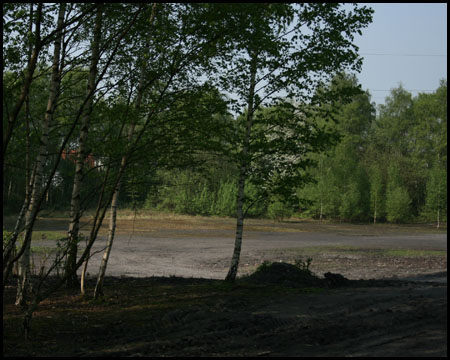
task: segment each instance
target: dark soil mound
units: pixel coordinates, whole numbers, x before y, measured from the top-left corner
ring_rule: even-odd
[[[324,280],[328,287],[330,287],[349,286],[351,282],[352,281],[348,279],[343,276],[344,275],[328,272],[324,274],[325,279]]]
[[[258,284],[275,284],[294,287],[312,287],[323,286],[325,285],[324,280],[317,277],[308,270],[303,270],[298,267],[288,263],[280,262],[275,262],[268,265],[264,265],[259,267],[256,272],[241,279],[243,281]]]
[[[300,288],[309,287],[338,288],[336,287],[374,287],[405,286],[415,282],[400,280],[370,279],[368,280],[351,280],[340,274],[328,272],[324,274],[324,278],[319,278],[310,271],[303,269],[291,264],[282,262],[275,262],[270,264],[265,264],[259,267],[253,274],[241,278],[240,281],[256,284],[264,284],[277,285]]]

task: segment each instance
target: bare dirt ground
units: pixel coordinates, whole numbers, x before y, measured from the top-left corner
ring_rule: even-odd
[[[234,220],[180,217],[171,219],[156,219],[120,220],[105,283],[105,300],[99,304],[80,298],[75,291],[62,291],[53,298],[43,302],[34,320],[35,338],[19,349],[14,343],[19,341],[20,313],[13,305],[14,284],[10,285],[4,298],[4,355],[43,356],[447,356],[447,229],[436,230],[431,227],[413,226],[321,224],[313,222],[298,222],[275,223],[259,220],[247,220],[241,257],[240,280],[233,284],[223,283],[233,250]],[[310,269],[316,276],[311,283],[303,283],[292,273],[278,273],[275,267],[258,282],[244,275],[252,274],[263,261],[290,263],[312,257]],[[38,225],[41,230],[66,230],[67,220],[41,220]],[[88,292],[93,289],[101,253],[97,253],[90,261]],[[107,232],[103,232],[94,250],[101,250]],[[338,276],[323,278],[326,272],[342,274],[345,278]],[[35,246],[48,246],[52,241],[37,241]]]
[[[297,259],[312,258],[311,270],[319,274],[326,271],[337,272],[351,279],[392,278],[412,277],[446,270],[446,257],[441,256],[447,249],[447,236],[446,229],[437,230],[431,226],[362,225],[323,223],[304,221],[296,221],[280,223],[251,219],[246,221],[238,277],[253,272],[264,260],[293,262]],[[108,265],[108,275],[141,277],[158,276],[174,276],[225,279],[233,252],[235,224],[234,219],[222,219],[182,216],[173,218],[139,219],[135,220],[119,219],[113,248]],[[89,263],[88,271],[91,276],[96,276],[106,241],[107,230],[105,226],[92,250],[93,255]],[[68,227],[68,219],[40,219],[37,225],[38,230],[59,230],[63,236]],[[34,242],[34,246],[54,246],[54,240]],[[87,221],[83,228],[87,235],[89,226]]]

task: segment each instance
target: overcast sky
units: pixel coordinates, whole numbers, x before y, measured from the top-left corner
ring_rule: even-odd
[[[369,89],[372,96],[372,101],[378,104],[384,103],[384,98],[389,95],[390,89],[398,87],[400,83],[415,96],[419,92],[431,92],[426,90],[435,91],[439,85],[440,79],[447,78],[447,3],[375,3],[365,5],[369,6],[375,10],[372,23],[363,31],[363,35],[355,40],[360,49],[360,53],[364,58],[363,70],[358,77],[363,89]]]

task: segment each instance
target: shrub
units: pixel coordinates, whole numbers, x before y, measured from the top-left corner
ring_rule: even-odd
[[[291,208],[287,205],[284,204],[284,203],[277,199],[277,200],[269,204],[267,211],[267,216],[271,219],[277,220],[278,221],[282,221],[283,219],[291,217],[293,212]]]
[[[407,191],[404,187],[397,187],[388,193],[386,204],[387,220],[390,222],[405,222],[409,219],[410,215],[410,210],[411,200],[409,195]]]
[[[308,257],[304,262],[302,258],[300,258],[294,261],[294,265],[297,267],[301,270],[307,272],[311,274],[310,265],[312,261],[312,258]]]

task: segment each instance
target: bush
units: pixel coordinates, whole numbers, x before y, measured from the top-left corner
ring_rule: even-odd
[[[406,189],[402,187],[397,187],[388,193],[386,204],[387,220],[390,222],[405,222],[409,219],[410,215],[410,210],[411,200],[409,195]]]
[[[220,216],[236,216],[237,185],[233,182],[221,182],[217,194],[215,201],[212,207],[212,214]]]
[[[214,197],[213,193],[209,191],[208,187],[206,182],[205,182],[200,192],[194,194],[192,201],[192,206],[191,210],[193,214],[207,215],[205,216],[211,215],[212,206]]]
[[[304,262],[302,258],[295,260],[294,265],[297,267],[301,270],[309,273],[312,274],[312,273],[310,269],[310,265],[312,261],[312,258],[308,257]]]
[[[270,203],[267,210],[267,216],[271,219],[278,220],[276,221],[281,221],[286,218],[290,218],[292,216],[293,212],[292,208],[277,199],[276,201]]]
[[[3,249],[4,251],[6,247],[9,243],[12,237],[12,234],[14,233],[5,230],[4,228],[3,230]]]

